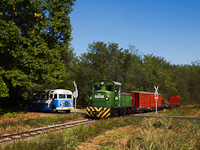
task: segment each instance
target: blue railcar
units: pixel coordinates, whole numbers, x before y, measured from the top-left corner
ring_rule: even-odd
[[[49,111],[53,112],[62,111],[67,111],[65,112],[69,113],[71,109],[74,109],[73,96],[71,91],[69,90],[59,89],[56,89],[52,90],[47,90],[43,91],[35,92],[30,96],[27,102],[28,102],[28,111]]]

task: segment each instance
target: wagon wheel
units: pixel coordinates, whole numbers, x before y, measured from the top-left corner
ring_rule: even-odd
[[[70,113],[70,110],[65,110],[66,113]]]
[[[115,111],[115,116],[117,117],[119,114],[119,112],[117,108]]]
[[[37,110],[37,108],[35,104],[33,106],[33,111],[36,112]]]
[[[116,109],[112,109],[112,116],[114,117],[118,116],[118,110]]]
[[[130,108],[128,108],[127,113],[127,115],[130,115],[132,113],[132,109]]]
[[[52,112],[54,113],[59,111],[56,110],[56,107],[53,105],[51,111]]]
[[[123,116],[125,116],[127,112],[127,108],[124,108],[123,111]]]
[[[124,108],[120,108],[119,113],[120,111],[120,116],[124,116],[125,114],[125,109]]]

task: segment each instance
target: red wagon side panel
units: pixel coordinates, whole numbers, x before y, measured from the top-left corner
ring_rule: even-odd
[[[150,107],[155,107],[155,103],[154,94],[150,94]]]
[[[172,95],[170,99],[170,104],[175,104],[180,105],[180,96],[178,95]]]
[[[155,98],[154,93],[149,92],[137,91],[131,91],[126,93],[130,93],[132,96],[132,106],[136,106],[134,107],[141,109],[147,108],[147,109],[151,108],[155,108],[156,106],[155,102]],[[158,95],[157,107],[161,107],[161,95]]]

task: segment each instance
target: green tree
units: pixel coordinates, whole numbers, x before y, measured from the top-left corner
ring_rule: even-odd
[[[175,87],[177,91],[177,93],[174,93],[181,96],[181,101],[182,105],[184,103],[186,104],[189,99],[188,82],[189,84],[189,71],[191,66],[189,65],[172,65],[171,70],[173,72],[172,75],[172,81],[175,85]]]
[[[39,90],[48,86],[48,88],[55,88],[58,83],[62,83],[64,79],[70,76],[70,75],[66,68],[68,64],[67,63],[71,51],[68,50],[69,48],[71,37],[71,27],[69,14],[73,10],[72,6],[74,5],[75,0],[36,0],[1,0],[0,11],[0,83],[0,97],[9,97],[13,104],[18,103],[24,98],[23,95],[26,91]]]
[[[136,49],[135,46],[131,45],[129,45],[129,49],[127,49],[123,51],[122,66],[120,69],[122,71],[123,87],[124,91],[139,90],[140,90],[142,86],[141,85],[141,81],[143,81],[143,79],[141,79],[143,73],[142,73],[143,68],[142,57],[139,55],[138,54],[139,50]]]
[[[190,97],[188,101],[189,101],[189,104],[193,103],[197,103],[200,104],[200,92],[199,94],[200,88],[200,62],[198,61],[194,62],[192,62],[192,66],[190,66],[189,75],[188,87],[188,91],[190,95]]]
[[[78,85],[81,90],[79,96],[79,103],[87,103],[91,91],[91,87],[90,86],[93,81],[100,80],[113,80],[121,82],[122,80],[122,71],[120,70],[122,65],[123,54],[122,49],[119,48],[118,44],[114,43],[109,43],[107,44],[103,42],[94,42],[94,43],[88,45],[88,52],[81,55],[79,64],[78,81]]]
[[[144,57],[144,60],[145,66],[150,74],[151,78],[150,76],[151,81],[150,79],[149,83],[152,88],[154,85],[158,85],[159,87],[160,92],[164,94],[171,95],[173,92],[175,95],[176,91],[175,86],[172,81],[172,71],[170,63],[166,62],[166,60],[165,59],[161,57],[157,57],[152,55],[148,55]]]

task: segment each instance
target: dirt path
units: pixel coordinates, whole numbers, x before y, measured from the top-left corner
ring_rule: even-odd
[[[76,148],[76,150],[89,150],[106,149],[110,148],[117,149],[124,149],[124,147],[126,144],[131,138],[133,133],[138,131],[138,129],[133,127],[134,126],[127,126],[125,127],[115,128],[115,129],[105,132],[105,133],[83,143]]]

